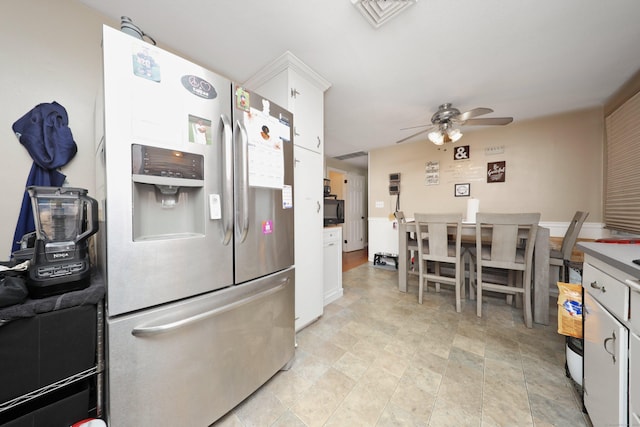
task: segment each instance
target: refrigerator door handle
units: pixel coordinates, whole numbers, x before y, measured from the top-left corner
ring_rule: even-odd
[[[228,117],[223,114],[220,118],[221,120],[221,129],[223,145],[222,147],[223,161],[223,182],[222,186],[223,212],[223,226],[224,230],[223,245],[228,245],[231,240],[233,231],[233,152],[232,127],[231,122]]]
[[[249,227],[249,199],[248,168],[248,138],[246,130],[244,126],[240,121],[236,121],[236,131],[234,134],[240,141],[238,165],[240,169],[239,174],[239,182],[237,188],[236,199],[238,202],[236,228],[239,235],[239,243],[244,242],[247,236]]]
[[[147,337],[159,335],[170,332],[175,330],[192,324],[227,312],[252,302],[258,299],[263,298],[280,291],[287,285],[289,279],[285,278],[276,286],[267,290],[239,300],[227,305],[186,318],[172,322],[160,325],[134,328],[131,332],[132,335],[138,337]]]

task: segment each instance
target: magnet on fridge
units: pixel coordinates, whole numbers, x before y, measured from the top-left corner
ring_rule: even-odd
[[[220,195],[218,194],[210,194],[209,196],[209,200],[210,218],[211,220],[220,219],[221,219],[221,208]]]
[[[248,112],[250,111],[250,96],[249,92],[242,87],[238,86],[235,93],[236,97],[236,107],[241,110]]]

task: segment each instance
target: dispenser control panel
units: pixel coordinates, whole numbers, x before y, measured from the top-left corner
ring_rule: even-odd
[[[161,177],[204,180],[204,157],[201,155],[175,150],[166,149],[138,144],[132,144],[132,173],[135,175],[148,175]]]

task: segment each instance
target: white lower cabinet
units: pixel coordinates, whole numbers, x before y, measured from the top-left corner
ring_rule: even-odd
[[[294,145],[294,175],[295,183],[294,187],[295,259],[296,274],[295,279],[295,327],[297,332],[314,321],[323,314],[323,250],[322,246],[323,232],[322,179],[317,178],[322,175],[323,161],[321,154]]]
[[[640,337],[634,333],[630,333],[629,346],[629,426],[640,426]]]
[[[583,381],[584,403],[594,426],[621,426],[627,424],[627,409],[626,400],[627,386],[628,330],[586,291],[584,297],[584,377]]]
[[[323,249],[323,269],[324,291],[324,307],[343,296],[342,279],[342,227],[328,227],[324,228]]]

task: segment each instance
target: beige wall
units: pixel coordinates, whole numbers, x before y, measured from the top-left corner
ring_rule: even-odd
[[[533,211],[542,213],[542,221],[569,221],[577,209],[591,212],[588,221],[599,223],[602,219],[602,180],[604,125],[602,108],[595,108],[551,117],[469,132],[456,144],[440,148],[425,140],[403,144],[370,152],[369,167],[369,217],[386,217],[395,210],[396,197],[388,194],[388,174],[401,172],[400,207],[409,218],[416,212],[466,212],[467,197],[454,197],[454,183],[471,183],[471,196],[480,200],[480,212],[516,212]],[[486,179],[487,162],[506,160],[506,182],[487,184]],[[426,161],[440,161],[440,184],[433,186],[424,185]],[[471,157],[469,161],[453,161],[455,146],[469,145]],[[504,146],[504,154],[485,155],[485,148]],[[382,201],[384,208],[376,207]]]
[[[2,98],[0,105],[0,139],[2,146],[2,155],[0,159],[0,181],[2,185],[3,200],[0,212],[0,260],[8,260],[17,219],[26,181],[32,162],[25,148],[21,145],[11,129],[13,123],[38,104],[56,101],[66,108],[69,116],[69,124],[78,148],[78,153],[72,161],[62,169],[70,185],[87,188],[91,196],[95,189],[94,154],[94,103],[101,67],[101,28],[105,18],[74,0],[27,0],[23,1],[2,1],[0,8],[0,63],[2,67],[0,74],[0,91]]]

